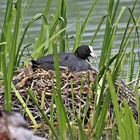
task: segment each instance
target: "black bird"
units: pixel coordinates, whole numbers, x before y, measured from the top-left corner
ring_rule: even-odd
[[[59,53],[58,56],[59,65],[60,69],[66,68],[70,70],[71,71],[85,71],[91,69],[91,68],[88,57],[90,57],[90,56],[94,58],[97,58],[96,54],[93,51],[93,50],[92,46],[85,45],[81,45],[83,46],[79,46],[76,50],[75,53]],[[35,68],[41,68],[45,70],[54,70],[54,61],[53,54],[49,54],[51,55],[44,56],[40,58],[39,58],[36,60],[31,60],[32,64],[32,68],[34,69]]]

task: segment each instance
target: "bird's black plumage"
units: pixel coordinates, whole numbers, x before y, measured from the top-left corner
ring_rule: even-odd
[[[86,45],[84,45],[79,47],[78,47],[74,54],[72,53],[59,53],[58,55],[60,70],[63,67],[65,67],[72,71],[85,71],[91,69],[89,63],[85,60],[88,60],[88,57],[93,55],[95,56],[92,51],[90,47]],[[53,54],[49,54],[51,55],[44,56],[40,58],[39,58],[36,60],[31,60],[32,64],[32,67],[35,68],[39,67],[45,70],[54,70],[54,63]]]

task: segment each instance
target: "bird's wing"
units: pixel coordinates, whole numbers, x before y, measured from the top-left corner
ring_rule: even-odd
[[[44,56],[40,58],[39,57],[36,61],[36,63],[40,64],[47,63],[54,63],[54,61],[53,54],[45,56]],[[70,56],[71,58],[71,54],[67,53],[59,53],[58,56],[58,60],[60,64],[61,62],[64,63],[62,62],[69,60],[67,59],[71,59]]]
[[[48,56],[44,56],[42,57],[37,59],[36,62],[36,63],[40,64],[47,63],[54,63],[53,56],[54,55],[46,55]]]

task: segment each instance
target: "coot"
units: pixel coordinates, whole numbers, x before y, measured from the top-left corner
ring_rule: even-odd
[[[89,60],[88,57],[90,57],[90,56],[94,58],[96,58],[96,56],[94,52],[93,53],[93,49],[92,46],[85,45],[81,45],[83,46],[79,46],[76,50],[75,53],[60,53],[58,54],[59,64],[60,70],[64,68],[68,68],[71,71],[85,71],[91,69],[89,62],[88,64]],[[49,54],[51,55],[44,56],[40,58],[39,58],[36,60],[31,60],[32,64],[32,68],[34,69],[35,68],[41,68],[45,70],[54,70],[54,61],[53,54]]]

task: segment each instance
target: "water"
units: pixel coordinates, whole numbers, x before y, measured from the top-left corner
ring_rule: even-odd
[[[81,23],[83,22],[86,16],[93,1],[94,0],[85,0],[87,1],[81,0],[67,0],[68,4],[67,11],[67,18],[68,26],[72,24],[74,24],[67,29],[69,36],[70,37],[75,35],[76,30],[76,26],[77,16],[78,10],[80,10],[81,18]],[[107,0],[98,0],[97,4],[88,24],[83,38],[81,42],[81,44],[89,44],[90,41],[98,25],[101,18],[102,17],[107,14]],[[33,0],[29,9],[27,9],[27,15],[24,20],[25,20],[25,26],[33,16],[38,13],[42,13],[45,5],[46,4],[46,0]],[[118,47],[120,44],[121,40],[126,24],[128,17],[128,10],[127,10],[122,18],[118,28],[116,39],[114,43],[114,48],[112,52],[113,54],[117,53],[118,49]],[[32,43],[34,43],[35,39],[40,28],[40,21],[38,21],[29,29],[28,34],[25,39],[23,46]],[[104,22],[93,44],[95,52],[96,53],[98,57],[100,57],[102,44],[104,34],[105,24]],[[131,8],[132,6],[133,0],[121,0],[121,3],[119,8],[121,9],[122,6],[127,6]],[[0,15],[4,15],[5,5],[6,1],[5,0],[1,0],[0,3]],[[140,16],[140,0],[138,0],[135,11],[135,16],[138,17]],[[73,37],[74,38],[69,38],[69,44],[71,47],[72,48],[73,47],[75,38]],[[52,15],[55,9],[55,4],[56,6],[55,0],[54,1],[54,2],[51,9],[51,13]],[[135,48],[135,53],[137,54],[140,50],[140,43],[139,45],[138,43],[137,48]],[[0,16],[0,32],[1,30],[1,25],[3,20],[3,16]],[[138,67],[138,59],[137,57],[137,62],[135,66],[135,74]],[[127,51],[129,52],[130,48],[129,47]]]

